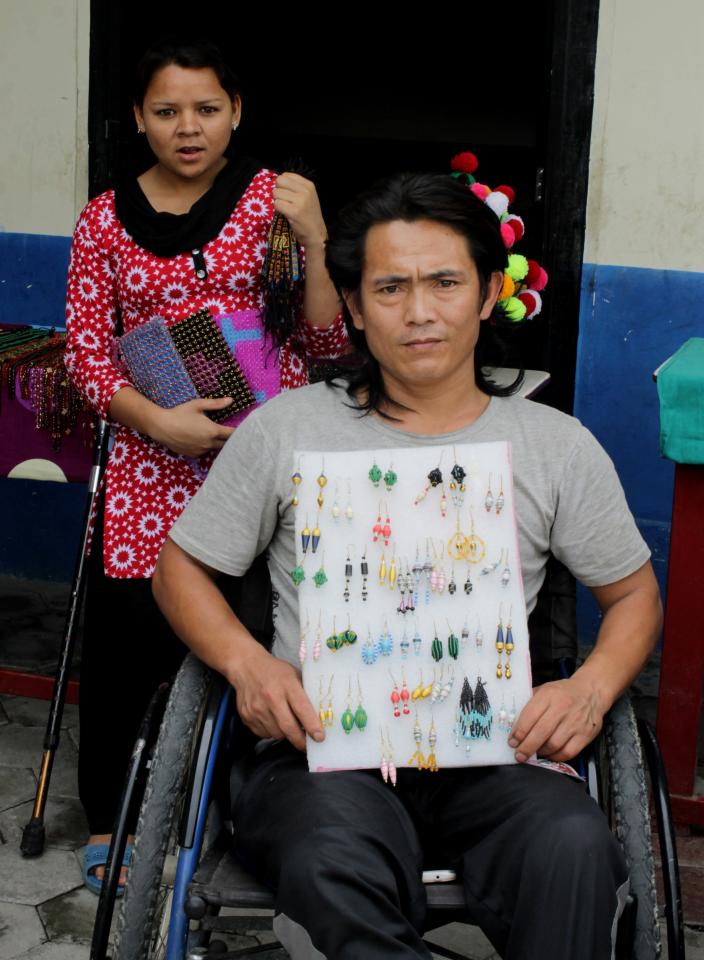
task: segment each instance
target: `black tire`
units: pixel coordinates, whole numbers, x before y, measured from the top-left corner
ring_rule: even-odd
[[[633,956],[634,960],[657,960],[661,953],[661,943],[650,815],[649,794],[636,718],[629,697],[625,695],[619,699],[605,718],[604,733],[609,773],[605,807],[613,830],[622,847],[629,870],[631,892],[637,899]]]
[[[184,662],[173,684],[154,752],[136,831],[133,858],[118,920],[113,960],[155,960],[164,956],[163,931],[170,912],[170,892],[174,877],[166,877],[164,871],[167,855],[174,847],[181,809],[188,782],[194,736],[197,730],[211,675],[208,669],[190,654]]]

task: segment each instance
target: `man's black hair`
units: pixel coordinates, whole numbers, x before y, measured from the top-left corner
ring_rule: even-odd
[[[422,220],[445,224],[465,238],[479,276],[483,298],[492,273],[503,272],[507,264],[507,253],[500,231],[500,224],[496,214],[472,193],[467,187],[448,175],[404,173],[385,178],[357,197],[342,209],[327,244],[326,263],[329,274],[339,293],[358,294],[361,284],[367,234],[372,227],[394,221],[414,222]],[[351,361],[335,366],[326,376],[327,382],[344,379],[348,393],[366,413],[373,411],[392,420],[381,408],[385,405],[398,406],[386,393],[378,363],[369,351],[364,333],[355,328],[349,311],[343,299],[344,316],[350,340],[357,352]],[[506,396],[516,392],[523,379],[523,370],[512,384],[503,388],[489,380],[482,368],[486,361],[487,348],[501,351],[502,345],[496,330],[512,326],[500,308],[495,307],[490,318],[480,324],[479,338],[474,353],[475,381],[480,390],[489,395]]]

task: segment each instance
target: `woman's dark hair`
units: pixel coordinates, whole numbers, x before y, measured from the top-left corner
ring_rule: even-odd
[[[194,69],[211,68],[216,75],[220,84],[232,99],[240,92],[239,80],[227,63],[223,53],[217,45],[208,41],[183,41],[171,38],[163,40],[147,49],[137,64],[132,98],[139,107],[143,106],[144,97],[154,74],[164,67],[171,65]]]
[[[342,209],[327,244],[326,263],[329,274],[339,293],[357,294],[361,284],[367,234],[373,226],[394,221],[414,222],[424,220],[445,224],[466,239],[471,256],[475,263],[484,295],[491,275],[498,271],[503,272],[507,264],[507,251],[501,236],[499,220],[494,212],[475,196],[467,187],[448,175],[404,173],[381,180]],[[343,298],[343,309],[349,337],[357,352],[353,361],[331,369],[326,378],[329,383],[341,378],[346,381],[348,395],[355,398],[366,413],[374,411],[393,420],[380,408],[384,404],[399,407],[386,393],[378,363],[369,351],[364,333],[354,327],[351,316]],[[489,380],[483,370],[488,346],[501,352],[503,347],[497,335],[497,328],[512,326],[499,308],[494,308],[491,317],[480,325],[479,337],[474,354],[475,380],[479,389],[490,395],[505,396],[516,392],[523,379],[523,370],[512,384],[503,388]]]

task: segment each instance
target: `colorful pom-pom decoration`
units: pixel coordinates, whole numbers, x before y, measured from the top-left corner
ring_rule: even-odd
[[[519,322],[525,319],[527,311],[524,303],[516,297],[511,297],[501,304],[503,310],[508,319],[514,322]]]
[[[511,249],[516,241],[516,236],[511,226],[506,223],[501,223],[500,228],[502,239],[507,249]]]
[[[528,273],[529,267],[527,259],[522,254],[509,254],[508,261],[508,265],[506,271],[513,280],[518,282],[524,279]]]
[[[491,190],[487,185],[476,182],[470,185],[470,189],[480,200],[484,201],[486,197],[490,194]]]
[[[524,235],[525,231],[525,227],[522,218],[514,214],[509,214],[505,222],[513,231],[516,242],[520,241]]]
[[[504,273],[503,285],[500,293],[498,299],[500,301],[506,300],[514,295],[516,287],[514,282],[510,276],[506,273]]]
[[[507,212],[509,203],[507,196],[503,193],[495,191],[491,191],[485,199],[485,203],[491,208],[498,217],[500,217]]]
[[[451,165],[452,170],[460,173],[471,174],[475,172],[479,164],[476,155],[469,151],[464,151],[452,158]]]
[[[523,303],[526,308],[526,312],[525,319],[531,319],[540,313],[542,308],[542,299],[539,292],[532,290],[522,292],[518,295],[518,299]]]
[[[507,185],[500,185],[494,188],[495,192],[499,192],[504,193],[507,197],[510,204],[514,202],[515,198],[515,192],[513,188]]]

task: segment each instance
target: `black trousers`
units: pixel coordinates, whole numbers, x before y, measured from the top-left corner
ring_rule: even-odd
[[[400,770],[397,789],[384,785],[378,772],[364,771],[309,774],[304,757],[287,744],[279,744],[257,757],[235,804],[236,846],[248,865],[276,890],[275,930],[294,960],[312,957],[334,960],[386,960],[432,956],[421,938],[425,922],[426,900],[420,872],[427,866],[454,868],[463,881],[469,921],[480,926],[504,960],[608,960],[612,955],[612,937],[627,889],[626,865],[604,817],[578,780],[527,765],[424,772]]]

